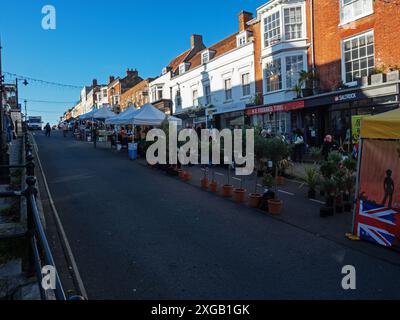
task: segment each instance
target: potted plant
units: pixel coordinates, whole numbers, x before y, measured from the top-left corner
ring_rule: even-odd
[[[273,163],[275,168],[275,177],[278,176],[278,163],[284,159],[288,156],[288,147],[281,137],[278,136],[270,139],[266,139],[266,152]],[[275,198],[268,200],[268,206],[270,214],[281,214],[283,207],[283,201],[278,198],[278,192],[277,182],[274,178],[274,186]]]
[[[208,189],[209,185],[208,174],[208,169],[205,165],[204,170],[203,178],[201,180],[201,188],[204,189]]]
[[[347,171],[342,168],[340,168],[335,174],[333,177],[334,181],[335,179],[336,189],[335,196],[334,200],[335,200],[334,204],[335,212],[338,213],[343,213],[344,211],[343,197],[345,190],[345,182],[346,172]]]
[[[335,181],[331,178],[324,178],[323,182],[322,183],[322,187],[324,190],[326,195],[326,199],[325,206],[320,208],[320,216],[322,217],[333,216],[334,212],[334,201],[336,186]]]
[[[265,155],[266,145],[266,139],[261,136],[261,128],[255,128],[254,147],[255,174],[255,179],[254,192],[249,195],[250,202],[249,203],[250,207],[255,208],[259,208],[262,195],[258,191],[258,185],[259,177],[262,177],[263,171],[263,165],[264,167],[263,159]]]
[[[245,183],[244,177],[242,177],[240,185],[240,188],[235,188],[234,191],[234,197],[235,201],[239,203],[243,203],[245,201],[245,197],[246,191],[244,188],[244,181]]]
[[[302,95],[302,87],[300,83],[298,83],[292,88],[292,92],[293,90],[296,94],[296,99],[300,99]]]
[[[311,157],[314,162],[314,164],[318,164],[321,161],[322,149],[317,147],[312,147],[309,149],[309,153]]]
[[[227,182],[222,188],[223,196],[226,197],[232,197],[233,193],[234,187],[231,183],[230,185],[231,175],[231,164],[229,164],[228,167],[228,171]]]
[[[284,177],[285,171],[286,170],[291,167],[292,164],[291,161],[286,158],[278,162],[277,166],[278,166],[277,174],[276,178],[278,186],[279,185],[284,185],[285,179]]]
[[[316,199],[316,187],[318,186],[320,179],[319,173],[316,167],[312,166],[306,166],[305,169],[305,181],[307,184],[309,189],[308,192],[308,198],[311,199]]]
[[[303,70],[299,72],[299,79],[298,84],[301,88],[303,98],[304,97],[308,97],[313,95],[313,89],[314,85],[313,83],[315,79],[315,75],[313,70],[307,71]]]

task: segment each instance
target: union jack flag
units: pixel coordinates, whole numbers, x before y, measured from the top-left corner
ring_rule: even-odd
[[[399,222],[400,214],[400,210],[396,209],[390,209],[384,206],[367,201],[360,200],[358,204],[355,227],[355,231],[360,238],[372,242],[388,247],[392,247],[398,245],[400,238],[400,226]]]

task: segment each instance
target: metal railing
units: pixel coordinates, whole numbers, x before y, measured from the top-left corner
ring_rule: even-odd
[[[34,269],[32,274],[36,274],[40,292],[41,299],[47,300],[52,298],[47,294],[47,290],[53,291],[55,300],[66,300],[66,296],[60,279],[44,229],[41,219],[37,203],[37,189],[36,187],[37,181],[35,177],[35,166],[32,145],[29,140],[29,136],[26,132],[24,136],[25,152],[25,162],[21,165],[0,166],[0,169],[24,169],[26,173],[26,189],[15,191],[0,192],[0,198],[18,198],[25,197],[27,205],[27,227],[26,235],[29,240],[29,267]],[[43,275],[42,270],[43,266],[50,266],[55,273],[55,289],[45,289],[42,283],[47,274]]]

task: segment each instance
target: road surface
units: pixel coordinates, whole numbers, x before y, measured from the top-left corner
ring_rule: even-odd
[[[90,299],[311,299],[400,298],[400,265],[348,247],[297,227],[272,218],[255,210],[234,203],[129,160],[125,156],[103,148],[94,149],[92,144],[62,137],[61,133],[55,132],[50,139],[38,133],[35,137],[40,156],[54,201],[73,251],[79,270]],[[353,265],[357,272],[357,290],[343,290],[341,284],[343,276],[341,272],[344,265]]]

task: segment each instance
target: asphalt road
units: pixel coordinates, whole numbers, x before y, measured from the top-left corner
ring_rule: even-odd
[[[147,168],[107,149],[94,149],[91,144],[75,141],[56,132],[50,139],[39,133],[36,138],[41,159],[54,200],[73,251],[81,275],[90,299],[311,299],[400,298],[400,266],[359,251],[256,211],[234,203],[168,176],[158,171]],[[353,265],[357,272],[357,290],[344,291],[341,286],[343,276],[341,272],[344,265]]]

